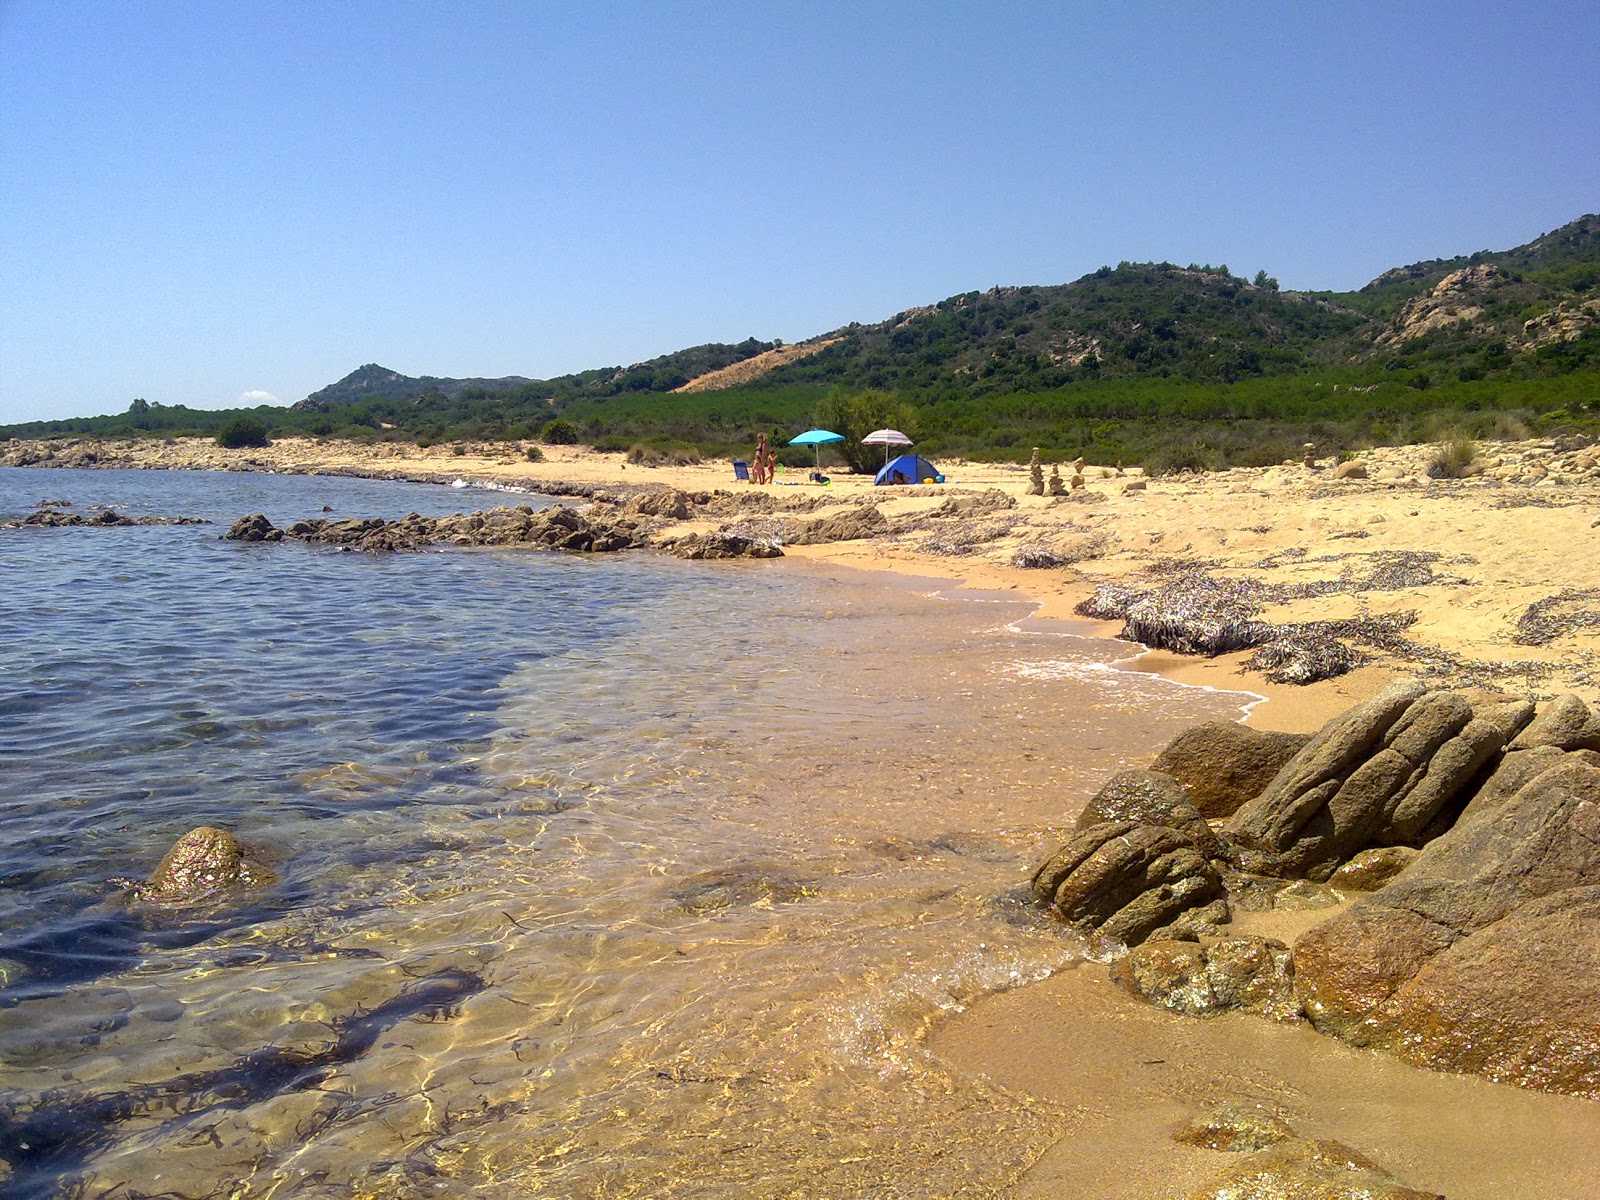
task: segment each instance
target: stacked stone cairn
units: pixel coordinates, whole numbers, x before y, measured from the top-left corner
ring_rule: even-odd
[[[1112,976],[1123,987],[1171,1010],[1203,1016],[1238,1008],[1284,1022],[1308,1021],[1319,1031],[1361,1046],[1385,1049],[1417,1065],[1469,1073],[1542,1090],[1600,1098],[1600,714],[1575,695],[1542,702],[1426,688],[1404,681],[1344,713],[1310,736],[1259,732],[1221,721],[1181,734],[1146,770],[1120,773],[1086,806],[1072,837],[1034,873],[1032,894],[1087,938],[1133,948],[1113,963]],[[1236,909],[1337,909],[1290,945],[1258,936],[1229,936],[1224,927]]]
[[[1052,465],[1048,481],[1048,494],[1052,496],[1063,496],[1067,494],[1058,465]]]
[[[1032,495],[1044,495],[1046,491],[1042,466],[1040,459],[1040,448],[1034,446],[1029,464],[1030,482],[1027,494]]]

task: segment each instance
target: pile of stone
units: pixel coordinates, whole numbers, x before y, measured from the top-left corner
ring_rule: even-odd
[[[1088,805],[1071,840],[1034,873],[1033,896],[1086,935],[1135,947],[1112,968],[1119,984],[1165,1007],[1197,1016],[1239,1008],[1282,1021],[1309,1020],[1317,1030],[1430,1067],[1467,1072],[1534,1088],[1600,1097],[1600,714],[1574,695],[1543,703],[1438,690],[1403,682],[1341,715],[1308,739],[1215,723],[1180,736],[1147,771],[1120,774]],[[1341,906],[1357,897],[1290,945],[1222,930],[1236,908]]]

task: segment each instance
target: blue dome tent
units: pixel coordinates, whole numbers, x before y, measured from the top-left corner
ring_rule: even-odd
[[[936,483],[945,483],[944,477],[926,458],[913,454],[904,454],[888,462],[875,477],[875,485],[913,484],[929,482]]]

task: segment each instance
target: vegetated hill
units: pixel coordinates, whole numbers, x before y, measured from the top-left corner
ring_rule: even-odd
[[[1221,267],[1123,263],[1062,286],[1014,287],[962,294],[872,325],[853,325],[839,332],[837,343],[803,362],[777,368],[767,378],[774,386],[810,381],[901,390],[923,398],[1043,391],[1092,380],[1158,378],[1217,383],[1343,368],[1432,371],[1470,380],[1500,374],[1560,374],[1600,363],[1600,216],[1589,215],[1515,249],[1397,267],[1355,293],[1285,293],[1263,272],[1250,283]]]
[[[905,311],[880,324],[847,326],[832,345],[811,358],[777,369],[767,377],[774,384],[815,381],[939,396],[1043,391],[1086,380],[1156,376],[1225,383],[1255,375],[1300,373],[1336,362],[1336,347],[1368,318],[1318,298],[1282,291],[1263,275],[1254,283],[1232,276],[1225,267],[1122,263],[1065,285],[1006,287],[957,295],[930,306]]]
[[[500,393],[514,390],[532,381],[524,377],[458,379],[427,376],[410,377],[373,363],[362,366],[336,382],[313,393],[290,407],[293,412],[325,412],[337,405],[347,405],[372,399],[392,401],[404,400],[431,392],[453,398],[468,390]]]

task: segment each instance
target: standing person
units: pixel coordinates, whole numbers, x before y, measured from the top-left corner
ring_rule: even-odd
[[[761,433],[758,437],[757,447],[753,456],[752,471],[752,482],[758,484],[769,482],[768,472],[769,468],[768,463],[769,448],[766,433]]]

